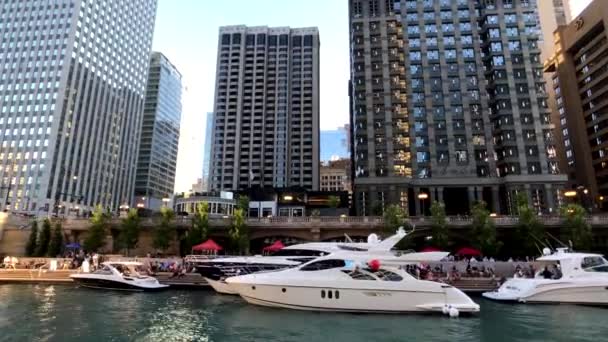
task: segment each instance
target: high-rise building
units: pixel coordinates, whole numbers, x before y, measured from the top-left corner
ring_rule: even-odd
[[[433,200],[445,201],[447,213],[466,213],[475,200],[485,200],[493,211],[500,213],[513,213],[516,192],[525,191],[531,204],[540,212],[556,211],[565,176],[559,174],[544,83],[539,42],[541,36],[535,1],[502,0],[427,0],[423,1],[405,0],[349,0],[350,9],[353,154],[355,173],[355,205],[359,214],[380,214],[387,203],[397,203],[417,214]]]
[[[0,157],[0,177],[3,193],[0,202],[4,208],[17,211],[66,213],[87,210],[98,204],[115,211],[121,203],[129,203],[133,195],[138,146],[143,113],[147,73],[157,4],[156,0],[125,1],[109,0],[66,0],[48,1],[26,0],[0,0],[0,130],[2,135]]]
[[[323,163],[320,168],[320,191],[345,191],[352,192],[351,173],[351,161],[347,158],[340,159],[324,162]]]
[[[320,146],[321,144],[320,158],[321,162],[324,162],[336,159],[348,158],[350,154],[349,133],[350,127],[346,125],[334,130],[321,130],[320,135]]]
[[[204,191],[210,191],[210,163],[212,147],[213,138],[213,134],[214,114],[211,112],[207,114],[206,119],[205,138],[203,160],[203,164],[202,183],[202,187]]]
[[[556,108],[555,116],[557,120],[556,141],[560,142],[559,147],[563,171],[569,175],[570,181],[569,187],[579,190],[576,194],[581,202],[590,207],[604,207],[602,202],[608,198],[608,134],[605,129],[608,125],[608,119],[605,114],[608,106],[605,100],[608,89],[608,31],[605,26],[608,21],[608,2],[595,0],[572,22],[566,26],[560,26],[555,33],[555,55],[545,63],[545,70],[553,79],[552,86],[555,92]]]
[[[220,28],[218,49],[212,153],[211,160],[211,189],[228,191],[245,189],[254,186],[282,188],[297,186],[314,190],[319,187],[319,34],[317,28],[308,28],[227,26]]]
[[[135,195],[134,202],[143,204],[147,208],[158,211],[163,205],[163,199],[167,200],[174,192],[177,159],[182,108],[182,76],[175,66],[160,52],[153,52],[150,57],[150,62],[144,111],[135,184]]]

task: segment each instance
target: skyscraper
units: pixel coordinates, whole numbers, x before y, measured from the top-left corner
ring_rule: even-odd
[[[111,0],[68,0],[46,1],[24,0],[20,1],[0,0],[0,130],[2,135],[0,157],[0,174],[3,193],[0,203],[10,210],[37,212],[41,211],[63,213],[89,209],[98,204],[113,210],[121,203],[130,201],[134,186],[137,151],[143,110],[148,63],[156,10],[156,0],[127,1]]]
[[[182,75],[161,52],[152,52],[150,62],[141,136],[135,185],[135,203],[141,203],[149,209],[158,210],[163,204],[163,199],[170,197],[174,191],[182,106]]]
[[[538,212],[554,211],[566,177],[559,174],[553,144],[552,129],[545,91],[539,45],[540,33],[534,1],[489,0],[483,1],[461,0],[406,0],[370,1],[350,0],[352,109],[355,173],[355,204],[359,214],[379,214],[388,203],[397,203],[419,215],[426,202],[437,200],[445,202],[448,213],[462,213],[468,211],[475,200],[485,200],[494,212],[513,213],[515,193],[524,191]]]
[[[207,114],[206,118],[205,139],[204,147],[203,164],[202,183],[202,187],[204,191],[208,191],[210,187],[210,163],[212,147],[213,135],[214,114],[211,112]]]
[[[563,171],[568,173],[570,180],[570,187],[576,190],[577,201],[589,208],[595,207],[605,209],[604,203],[608,198],[608,135],[605,128],[608,124],[608,120],[605,114],[608,107],[605,100],[608,93],[608,31],[605,26],[608,21],[608,2],[595,0],[572,22],[566,26],[560,26],[555,34],[555,54],[545,65],[545,69],[552,80],[556,102],[555,116],[558,127],[556,131],[556,139],[559,143]]]
[[[227,26],[220,28],[218,49],[212,155],[211,160],[211,190],[237,190],[255,186],[260,186],[281,188],[299,186],[312,190],[318,189],[319,183],[319,34],[317,28],[308,28]]]

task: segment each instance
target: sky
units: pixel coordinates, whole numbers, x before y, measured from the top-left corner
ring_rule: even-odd
[[[282,0],[159,0],[153,44],[153,50],[161,52],[173,63],[182,74],[184,90],[182,98],[183,106],[179,152],[175,188],[176,192],[187,191],[196,180],[201,177],[206,112],[213,112],[216,59],[219,27],[229,25],[310,27],[315,26],[319,28],[321,45],[320,77],[321,129],[334,129],[348,122],[349,39],[348,34],[348,15],[347,0],[310,0],[304,1]]]
[[[220,26],[231,25],[257,25],[303,27],[315,26],[319,28],[321,44],[320,80],[321,130],[335,129],[348,122],[348,107],[347,84],[349,77],[349,63],[348,12],[346,0],[309,0],[305,1],[285,0],[159,0],[153,44],[153,50],[164,53],[183,75],[183,108],[175,190],[179,192],[187,191],[201,175],[206,113],[213,111],[215,72],[217,53],[218,30]],[[592,0],[570,0],[573,18]]]

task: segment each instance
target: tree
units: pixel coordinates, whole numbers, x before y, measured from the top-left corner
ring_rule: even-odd
[[[246,216],[249,210],[249,204],[250,200],[248,196],[243,195],[239,195],[238,197],[237,208],[243,210],[243,211]]]
[[[36,250],[35,255],[39,257],[43,257],[47,255],[48,250],[51,237],[51,223],[49,219],[45,219],[43,222],[42,229],[40,232],[37,242],[37,246]]]
[[[154,238],[153,243],[153,247],[160,250],[164,252],[169,248],[172,237],[172,231],[173,229],[172,224],[175,214],[172,209],[164,207],[165,208],[161,208],[161,221],[160,226],[156,229]]]
[[[35,255],[37,247],[38,229],[38,224],[36,220],[35,219],[32,223],[30,235],[28,241],[26,245],[26,256],[31,257]]]
[[[566,230],[568,238],[571,242],[574,248],[578,250],[586,251],[591,248],[593,236],[591,227],[586,220],[586,210],[581,206],[577,204],[570,204],[561,208],[561,215],[564,219],[563,224]]]
[[[333,195],[328,197],[328,206],[331,208],[338,208],[341,202],[340,197]]]
[[[537,241],[543,241],[545,233],[544,227],[538,218],[533,209],[529,206],[527,194],[524,192],[518,192],[516,199],[516,203],[519,216],[518,223],[516,227],[516,234],[515,239],[516,243],[514,252],[520,256],[528,256],[538,254]]]
[[[405,226],[405,221],[408,216],[407,212],[400,206],[395,204],[391,205],[387,206],[384,212],[383,219],[384,217],[384,229],[385,233],[391,235],[395,233],[399,227]]]
[[[502,242],[497,241],[496,227],[490,218],[490,212],[487,210],[485,201],[478,201],[473,206],[471,212],[473,221],[471,229],[473,245],[485,255],[489,256],[496,255],[499,250],[502,246]]]
[[[442,202],[434,201],[431,205],[430,209],[431,217],[432,240],[434,245],[438,248],[442,249],[446,249],[448,246],[448,227],[445,209],[445,206]]]
[[[192,227],[186,238],[186,245],[185,249],[189,252],[192,248],[194,246],[206,240],[209,234],[209,205],[206,201],[201,203],[197,204],[194,215],[192,219]]]
[[[51,257],[55,257],[61,254],[63,247],[63,235],[62,226],[60,222],[55,223],[55,228],[53,231],[52,237],[49,245],[48,252],[48,256]]]
[[[239,208],[234,210],[231,226],[229,230],[229,236],[234,250],[240,253],[244,252],[248,249],[249,245],[249,234],[248,229],[246,225],[245,218],[243,210]]]
[[[118,238],[119,245],[126,250],[126,255],[129,256],[129,251],[137,246],[138,241],[140,233],[140,224],[141,220],[136,209],[133,208],[128,211],[126,218],[122,219],[121,226],[122,226]]]
[[[107,233],[107,223],[109,218],[109,214],[102,209],[101,205],[97,205],[94,210],[90,221],[91,223],[87,236],[84,242],[84,249],[89,252],[96,252],[104,246]]]

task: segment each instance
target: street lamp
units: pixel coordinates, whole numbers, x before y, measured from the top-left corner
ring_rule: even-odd
[[[422,206],[422,216],[425,216],[425,210],[424,203],[427,198],[428,200],[428,194],[426,193],[420,193],[419,195],[418,193],[418,198],[421,202]]]
[[[572,190],[570,191],[566,191],[564,194],[564,196],[570,198],[575,197],[577,196],[577,192]]]

